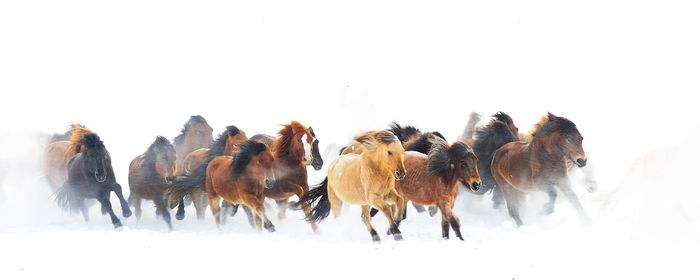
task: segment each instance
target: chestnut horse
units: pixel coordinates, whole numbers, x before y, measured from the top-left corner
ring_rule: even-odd
[[[130,164],[128,179],[130,190],[129,202],[135,209],[135,214],[138,221],[142,215],[141,203],[141,199],[145,199],[152,200],[156,206],[156,215],[161,215],[168,226],[172,231],[171,217],[163,199],[163,190],[168,183],[174,178],[176,170],[176,153],[172,144],[164,137],[158,136],[145,153],[133,159]]]
[[[440,138],[435,138],[431,141],[433,145],[428,155],[413,151],[405,152],[406,178],[397,183],[396,187],[399,193],[407,201],[409,200],[420,205],[431,206],[437,206],[440,210],[442,217],[442,235],[444,239],[449,239],[449,227],[451,226],[458,238],[464,240],[461,234],[459,222],[452,212],[460,184],[465,186],[473,191],[478,191],[481,181],[477,167],[477,158],[471,149],[464,143],[458,141],[450,146],[446,141]],[[405,214],[406,201],[402,206]]]
[[[274,177],[273,166],[274,158],[267,145],[249,140],[240,144],[240,151],[234,156],[218,156],[211,160],[207,166],[202,165],[186,179],[181,181],[179,179],[165,189],[165,198],[170,201],[177,201],[194,189],[200,187],[203,180],[204,188],[214,217],[218,227],[221,223],[221,209],[219,205],[222,199],[228,203],[243,204],[254,212],[257,229],[261,231],[264,222],[264,228],[273,233],[274,227],[265,216],[264,201],[264,191],[266,186],[274,184]]]
[[[208,148],[200,148],[189,153],[185,158],[182,165],[184,170],[178,174],[184,175],[188,175],[199,166],[207,163],[216,156],[231,155],[239,151],[239,146],[243,141],[247,140],[246,134],[235,126],[231,125],[226,127],[226,131],[222,132],[217,138]],[[205,198],[205,194],[199,189],[195,189],[191,195],[192,199],[198,219],[203,219],[206,207]],[[176,216],[177,220],[182,220],[185,216],[184,201],[179,204]]]
[[[395,186],[397,180],[403,179],[406,175],[406,169],[404,165],[404,150],[398,138],[392,133],[388,131],[381,131],[377,132],[369,132],[355,137],[354,140],[362,144],[362,150],[360,154],[351,153],[340,156],[332,162],[328,170],[328,177],[316,188],[311,190],[304,195],[299,203],[311,205],[318,200],[306,220],[318,222],[326,218],[331,210],[336,218],[340,215],[343,203],[362,205],[362,219],[374,241],[380,241],[379,235],[370,223],[370,211],[371,207],[379,209],[386,217],[390,224],[390,233],[394,235],[394,240],[403,240],[402,235],[398,228],[398,224],[403,215],[402,211],[403,198],[399,195]]]
[[[570,161],[580,167],[586,166],[586,157],[582,144],[583,138],[574,123],[567,119],[549,113],[535,125],[530,142],[509,142],[495,152],[491,167],[492,174],[498,186],[504,194],[509,213],[519,227],[523,224],[519,214],[519,209],[522,204],[525,192],[538,191],[545,191],[549,197],[549,202],[545,205],[544,212],[548,214],[554,212],[554,204],[557,194],[556,186],[573,205],[578,212],[580,217],[586,222],[590,221],[577,196],[571,189],[568,173],[569,168],[567,165]]]
[[[122,210],[122,215],[126,218],[132,214],[128,204],[122,194],[122,187],[116,182],[111,163],[111,158],[103,143],[97,135],[93,133],[85,133],[77,143],[79,152],[69,160],[68,169],[68,176],[66,182],[54,193],[57,204],[62,208],[68,210],[72,213],[80,211],[87,222],[88,218],[88,213],[85,199],[97,199],[100,203],[102,207],[102,215],[109,213],[114,228],[118,228],[123,225],[115,215],[110,202],[110,192],[114,192],[117,196],[120,202]]]
[[[195,150],[208,147],[212,143],[213,139],[212,134],[213,130],[202,116],[194,115],[185,123],[179,135],[174,138],[173,142],[176,152],[176,171],[177,175],[185,175],[183,164],[184,160],[188,154]],[[193,203],[195,207],[198,217],[203,218],[204,212],[204,203],[203,199],[193,199]],[[179,203],[179,207],[175,217],[179,220],[184,219],[184,199]],[[203,194],[197,190],[194,195],[199,198],[204,196]]]
[[[67,178],[68,174],[68,163],[73,156],[82,151],[79,143],[84,135],[92,132],[84,126],[79,124],[72,124],[71,127],[70,132],[67,132],[63,135],[69,135],[67,140],[55,141],[49,144],[45,150],[44,167],[44,172],[50,187],[54,192],[63,185]],[[53,140],[63,139],[65,137],[52,137]]]

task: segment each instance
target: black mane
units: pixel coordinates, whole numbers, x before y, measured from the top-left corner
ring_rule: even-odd
[[[239,178],[241,174],[245,171],[245,169],[250,162],[252,158],[267,149],[267,145],[251,140],[247,140],[241,144],[239,153],[235,156],[232,169],[233,174],[233,178]]]
[[[163,153],[169,149],[173,149],[174,153],[174,148],[171,143],[168,139],[162,136],[157,136],[154,142],[150,145],[145,154],[144,163],[145,168],[149,170],[150,175],[156,175],[157,173],[155,167],[157,159],[159,153]]]
[[[468,157],[468,154],[472,152],[467,145],[461,142],[456,142],[449,146],[445,140],[440,138],[434,138],[430,141],[433,145],[428,155],[428,162],[427,171],[431,174],[442,178],[447,185],[452,181],[455,172],[452,165],[457,163],[459,159]]]
[[[574,134],[578,133],[578,129],[574,123],[566,118],[562,117],[555,116],[550,113],[549,120],[544,125],[533,134],[533,138],[540,135],[548,135],[554,132],[560,132],[566,134]]]
[[[224,151],[226,150],[226,146],[228,137],[237,135],[241,132],[236,126],[232,125],[231,126],[227,126],[226,131],[222,132],[212,144],[210,145],[209,156],[219,156],[224,155]]]
[[[410,136],[421,133],[420,130],[413,126],[407,126],[401,127],[398,123],[394,122],[392,122],[389,129],[393,134],[397,136],[397,137],[401,143],[405,142]]]
[[[438,132],[428,132],[430,133],[425,133],[421,135],[418,139],[406,147],[405,151],[414,151],[422,153],[427,155],[430,151],[433,145],[432,141],[436,138],[443,139],[441,140],[446,140],[442,134]]]

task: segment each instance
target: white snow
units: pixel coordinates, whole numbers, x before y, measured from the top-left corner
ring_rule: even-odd
[[[700,247],[700,195],[696,178],[698,117],[693,97],[700,92],[700,47],[698,5],[695,1],[504,1],[478,2],[352,1],[344,4],[325,1],[118,1],[0,1],[0,258],[0,278],[7,279],[126,277],[192,278],[197,277],[329,278],[350,279],[389,277],[483,279],[698,279],[697,258]],[[93,205],[90,223],[60,211],[50,198],[51,193],[41,178],[39,132],[63,132],[71,122],[81,122],[100,134],[111,154],[117,178],[128,194],[127,169],[130,160],[144,151],[158,134],[172,139],[190,115],[201,113],[218,133],[233,123],[249,134],[277,132],[279,125],[296,119],[315,128],[327,167],[336,151],[356,132],[384,128],[392,121],[414,125],[426,131],[438,130],[452,140],[460,135],[471,110],[491,114],[500,109],[510,114],[524,132],[546,111],[569,118],[577,124],[600,187],[596,193],[588,194],[579,182],[574,187],[594,221],[590,228],[581,224],[569,203],[560,200],[553,216],[536,215],[544,196],[532,194],[522,228],[515,228],[504,210],[492,210],[489,199],[462,192],[455,207],[466,241],[440,239],[439,219],[409,209],[409,218],[400,226],[406,240],[398,243],[383,235],[382,243],[374,245],[360,220],[358,207],[345,207],[342,218],[325,220],[314,235],[299,212],[288,211],[288,219],[277,222],[275,208],[269,211],[277,233],[255,233],[240,213],[219,231],[208,211],[206,221],[194,221],[194,210],[190,205],[186,221],[175,221],[173,233],[147,207],[139,224],[134,217],[122,219],[126,228],[117,232]],[[319,173],[310,169],[310,183],[321,181],[326,167]],[[386,221],[380,216],[372,221],[380,233],[386,229]]]

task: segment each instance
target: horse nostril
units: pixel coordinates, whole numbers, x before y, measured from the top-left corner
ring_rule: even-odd
[[[474,182],[473,184],[472,182],[471,189],[474,191],[478,191],[480,189],[480,185],[482,185],[478,182]]]
[[[587,159],[583,159],[579,158],[581,159],[577,159],[577,163],[579,167],[584,167],[586,165],[587,161]]]

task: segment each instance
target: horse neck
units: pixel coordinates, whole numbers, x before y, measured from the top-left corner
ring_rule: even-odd
[[[380,164],[378,158],[378,153],[374,151],[370,152],[365,152],[361,154],[362,168],[360,169],[365,171],[363,172],[368,172],[374,174],[378,176],[382,176],[393,177],[395,172],[386,166]]]
[[[547,150],[545,141],[540,137],[534,137],[528,145],[529,157],[531,162],[535,162],[541,165],[548,164],[555,164],[564,163],[564,155],[559,151],[558,147],[558,143],[555,143],[555,148],[553,152]]]

